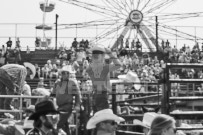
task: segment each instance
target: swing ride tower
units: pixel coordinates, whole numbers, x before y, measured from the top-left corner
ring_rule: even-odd
[[[50,45],[51,41],[51,39],[46,37],[46,35],[45,31],[47,30],[51,30],[53,28],[50,26],[46,25],[45,21],[46,17],[46,13],[52,12],[53,11],[55,7],[55,3],[51,2],[50,2],[47,0],[43,1],[45,2],[40,2],[40,8],[43,13],[43,23],[41,25],[37,26],[36,25],[36,29],[42,30],[43,32],[43,39],[41,40],[40,47],[48,47]]]

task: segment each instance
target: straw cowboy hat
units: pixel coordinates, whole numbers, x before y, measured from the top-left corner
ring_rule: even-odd
[[[44,101],[42,101],[35,105],[35,113],[32,114],[29,118],[29,120],[34,120],[38,119],[41,115],[45,115],[49,113],[54,113],[59,114],[59,111],[57,111],[52,101],[48,100]]]
[[[95,46],[90,49],[91,53],[93,51],[100,51],[104,53],[105,53],[105,48],[101,46]]]
[[[21,128],[25,129],[29,129],[34,128],[33,123],[34,125],[34,121],[32,120],[27,120],[30,118],[25,118],[23,125],[23,127]]]
[[[71,65],[67,65],[63,66],[63,68],[61,70],[61,72],[68,72],[73,74],[76,73],[76,72]]]
[[[114,112],[110,109],[104,109],[102,110],[101,110],[95,113],[93,117],[91,117],[87,123],[86,127],[87,129],[91,129],[95,128],[97,124],[103,121],[110,120],[114,121],[118,123],[125,121],[124,119],[112,113]]]
[[[140,80],[136,73],[131,71],[127,71],[129,72],[125,75],[120,75],[117,77],[125,82],[140,83]],[[133,85],[135,89],[139,90],[141,87],[141,85],[139,84],[135,84]]]
[[[135,119],[133,120],[133,124],[136,125],[138,125],[146,128],[150,128],[151,126],[151,124],[155,117],[159,115],[158,114],[154,112],[148,112],[144,114],[143,119],[142,121]]]
[[[35,106],[34,105],[30,105],[23,111],[28,112],[33,112],[34,114],[35,110]]]

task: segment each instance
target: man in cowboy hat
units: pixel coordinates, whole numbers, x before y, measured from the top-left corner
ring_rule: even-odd
[[[57,130],[57,126],[59,119],[59,111],[57,111],[52,101],[50,100],[45,100],[41,102],[40,102],[35,105],[35,113],[32,114],[29,118],[29,120],[34,120],[34,125],[33,123],[34,128],[30,130],[25,134],[27,135],[59,135],[57,134],[61,133],[65,135],[65,134],[66,133],[61,130]]]
[[[112,113],[114,112],[110,109],[104,109],[102,110],[101,110],[95,113],[93,117],[91,117],[87,123],[86,128],[89,129],[96,129],[96,135],[113,135],[115,132],[117,128],[117,124],[119,124],[121,122],[125,121],[124,119]]]
[[[111,91],[110,82],[110,75],[109,73],[116,70],[120,68],[122,64],[121,63],[117,57],[118,56],[113,55],[112,51],[108,48],[104,48],[99,46],[96,46],[91,49],[92,53],[92,62],[89,66],[86,71],[89,75],[92,81],[93,91],[93,108],[94,112],[96,112],[100,110],[109,108],[108,99],[108,92]],[[113,63],[107,64],[105,62],[105,54],[107,54],[108,55],[111,60],[112,58]]]
[[[68,120],[72,113],[73,107],[73,101],[75,96],[75,107],[76,111],[80,111],[81,95],[79,87],[79,86],[76,79],[70,78],[70,75],[75,73],[72,66],[70,65],[66,65],[68,66],[64,66],[61,71],[62,78],[59,80],[57,80],[55,84],[53,89],[53,93],[56,94],[56,101],[58,108],[59,112],[64,112],[60,114],[60,120],[58,124],[58,128],[62,128],[68,134],[70,134],[70,132],[67,120]]]
[[[0,95],[13,95],[15,93],[14,88],[15,90],[14,79],[10,74],[9,75],[7,71],[1,68],[0,69]],[[11,110],[10,103],[11,105],[12,98],[2,98],[4,97],[0,98],[0,109],[7,110]],[[5,117],[4,113],[0,113],[0,117],[3,118],[1,117]]]
[[[141,121],[137,119],[134,119],[133,121],[133,125],[138,126],[140,126],[142,128],[142,132],[146,135],[147,135],[150,129],[152,121],[153,121],[155,117],[159,115],[160,114],[158,114],[154,112],[146,112],[148,113],[144,113],[143,120]],[[137,130],[136,132],[138,132]]]

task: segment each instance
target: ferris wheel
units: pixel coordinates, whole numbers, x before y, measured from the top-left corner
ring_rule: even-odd
[[[174,36],[174,33],[176,33],[176,36],[187,40],[193,40],[197,38],[201,41],[203,40],[202,38],[173,28],[173,27],[165,25],[165,22],[177,21],[183,19],[194,17],[198,17],[202,16],[203,12],[185,13],[161,13],[164,9],[174,4],[178,0],[100,0],[102,4],[100,5],[94,2],[86,2],[82,0],[58,0],[61,2],[74,5],[85,9],[93,12],[104,18],[101,19],[79,23],[77,24],[77,28],[83,28],[92,26],[96,25],[101,26],[106,26],[106,29],[102,30],[101,32],[97,33],[96,38],[91,38],[91,43],[96,44],[101,44],[104,42],[109,41],[109,47],[114,48],[121,46],[124,38],[127,40],[131,39],[138,41],[142,42],[150,51],[155,51],[160,47],[155,45],[160,45],[162,41],[164,35]],[[60,27],[69,28],[73,27],[72,24],[64,24]],[[155,38],[157,33],[159,33],[159,38]],[[158,17],[158,21],[155,21],[157,15]],[[158,30],[156,33],[157,27],[158,25]]]

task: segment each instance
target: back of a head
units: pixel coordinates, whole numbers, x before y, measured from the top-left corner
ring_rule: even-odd
[[[161,114],[156,117],[155,118],[152,122],[151,125],[151,129],[149,135],[161,135],[164,129],[170,128],[175,122],[174,118],[173,118],[170,116],[163,114]]]

